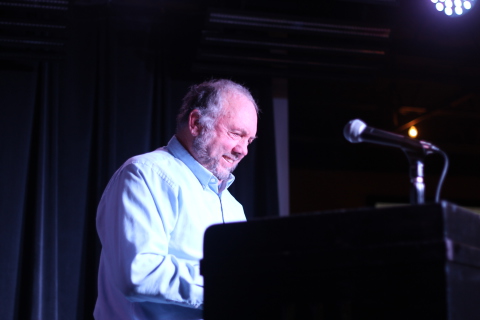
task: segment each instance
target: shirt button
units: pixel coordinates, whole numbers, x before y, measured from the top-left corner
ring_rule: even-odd
[[[212,177],[211,182],[216,182],[215,178],[213,178]]]

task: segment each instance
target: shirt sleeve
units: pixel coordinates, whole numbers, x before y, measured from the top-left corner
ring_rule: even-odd
[[[194,308],[202,308],[203,302],[203,292],[202,281],[199,271],[199,262],[185,259],[169,254],[169,245],[170,235],[174,228],[178,217],[178,187],[164,174],[159,169],[148,164],[129,164],[121,168],[114,176],[107,187],[100,202],[97,215],[97,228],[102,244],[102,254],[106,255],[106,266],[114,286],[132,302],[144,302],[169,303]]]

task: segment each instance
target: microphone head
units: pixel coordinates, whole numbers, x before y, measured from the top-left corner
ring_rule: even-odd
[[[354,119],[349,122],[344,128],[344,135],[347,140],[352,143],[357,143],[362,142],[362,140],[360,136],[367,126],[364,122],[358,119]]]

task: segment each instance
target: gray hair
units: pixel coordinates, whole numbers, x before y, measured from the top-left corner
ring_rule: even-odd
[[[227,79],[219,79],[217,80],[212,80],[190,87],[189,91],[183,99],[182,105],[177,116],[177,133],[187,125],[190,113],[195,109],[199,110],[200,115],[199,120],[201,126],[208,131],[212,130],[214,127],[217,119],[222,115],[224,102],[228,93],[239,93],[247,97],[252,102],[258,115],[259,109],[250,92],[246,87]]]

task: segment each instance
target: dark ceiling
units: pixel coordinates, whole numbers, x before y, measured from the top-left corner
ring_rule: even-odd
[[[221,1],[217,0],[119,0],[32,1],[2,1],[0,43],[2,56],[41,55],[48,58],[61,56],[68,34],[68,11],[108,12],[109,16],[120,16],[163,25],[167,44],[166,58],[173,77],[184,78],[193,74],[209,76],[214,75],[245,78],[287,78],[290,118],[291,163],[293,167],[356,170],[404,170],[406,161],[399,150],[367,145],[351,145],[342,136],[343,127],[350,119],[361,118],[371,126],[404,134],[410,125],[415,124],[420,132],[419,138],[436,144],[448,153],[452,161],[451,173],[480,175],[476,166],[480,159],[480,63],[477,58],[480,52],[480,4],[463,17],[450,18],[436,11],[430,0],[275,0]],[[434,171],[441,167],[441,161],[433,159]]]
[[[348,144],[343,137],[343,128],[350,119],[361,118],[370,125],[386,130],[405,134],[410,125],[416,125],[420,132],[419,139],[430,141],[446,151],[451,160],[450,174],[479,174],[480,146],[480,63],[477,58],[480,52],[480,8],[476,7],[463,17],[451,18],[437,12],[430,0],[386,0],[272,1],[230,1],[176,2],[165,10],[177,13],[174,36],[183,35],[177,43],[182,53],[176,52],[177,65],[188,73],[194,72],[209,74],[215,73],[228,76],[277,77],[288,79],[290,114],[291,163],[293,167],[348,170],[402,171],[408,164],[401,151],[376,146]],[[434,156],[428,165],[433,172],[439,172],[444,161]]]

